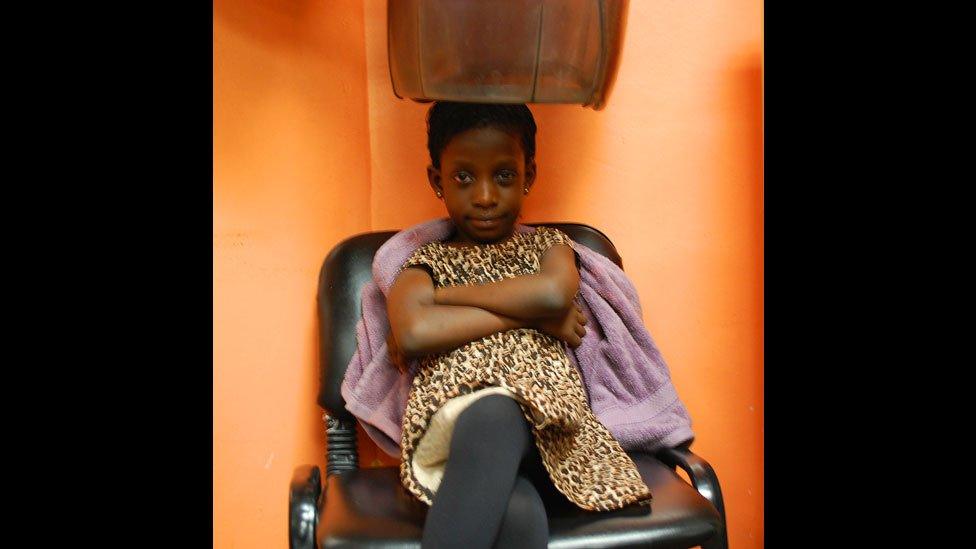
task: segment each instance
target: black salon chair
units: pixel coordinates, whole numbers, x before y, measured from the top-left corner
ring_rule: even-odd
[[[355,329],[360,313],[360,289],[371,277],[371,264],[375,251],[395,232],[376,232],[354,236],[338,244],[326,257],[320,273],[318,299],[320,326],[321,386],[318,401],[326,412],[327,466],[324,482],[318,467],[307,465],[296,468],[290,487],[290,549],[353,547],[390,548],[419,548],[427,506],[413,498],[400,484],[397,467],[359,469],[356,440],[355,418],[347,410],[339,389],[348,363],[357,347]],[[614,511],[596,513],[548,501],[551,548],[637,547],[726,549],[727,545],[724,506],[718,480],[710,464],[684,447],[662,450],[654,455],[630,453],[653,496],[650,508],[635,506]],[[606,256],[622,267],[622,260],[607,236],[590,226],[573,223],[545,223],[568,234],[574,240]],[[676,466],[689,476],[694,488],[677,475]]]

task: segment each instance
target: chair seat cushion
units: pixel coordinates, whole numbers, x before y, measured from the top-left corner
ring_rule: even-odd
[[[549,516],[550,548],[557,549],[608,547],[626,547],[685,548],[698,545],[712,537],[720,525],[720,517],[712,505],[673,471],[652,456],[638,453],[630,453],[643,479],[651,489],[653,497],[650,507],[631,506],[620,510],[607,512],[589,512],[574,506],[558,494],[542,494]],[[331,476],[325,482],[323,502],[317,534],[319,548],[352,547],[376,547],[419,548],[427,506],[413,498],[402,486],[398,477],[398,467],[352,470]]]

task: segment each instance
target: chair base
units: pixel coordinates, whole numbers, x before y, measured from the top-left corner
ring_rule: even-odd
[[[544,501],[549,512],[550,534],[550,548],[567,549],[602,547],[688,548],[705,543],[723,531],[721,517],[713,506],[666,465],[651,455],[630,454],[654,496],[650,506],[633,506],[615,511],[603,512],[586,511],[566,502]],[[404,490],[399,480],[398,467],[381,468],[353,470],[330,476],[326,481],[316,539],[320,548],[355,547],[419,547],[428,507]]]

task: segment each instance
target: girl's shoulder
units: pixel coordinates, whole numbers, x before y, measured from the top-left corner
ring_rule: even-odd
[[[427,254],[436,253],[443,247],[443,243],[439,241],[432,241],[418,247],[414,252],[414,254]]]
[[[581,269],[582,261],[574,241],[564,232],[556,228],[543,226],[539,226],[534,234],[534,245],[537,257],[541,260],[552,247],[560,244],[568,246],[572,249],[575,263],[577,270]]]
[[[565,244],[575,249],[574,244],[567,234],[557,228],[545,226],[538,226],[533,236],[534,243],[542,254],[553,246],[559,244]]]
[[[423,245],[414,250],[411,254],[400,267],[400,271],[413,266],[418,266],[435,267],[441,256],[441,246],[439,242],[434,241]]]

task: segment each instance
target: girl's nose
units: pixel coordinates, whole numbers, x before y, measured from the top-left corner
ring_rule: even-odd
[[[474,195],[474,205],[485,208],[491,208],[497,205],[498,199],[497,190],[492,181],[479,181]]]

